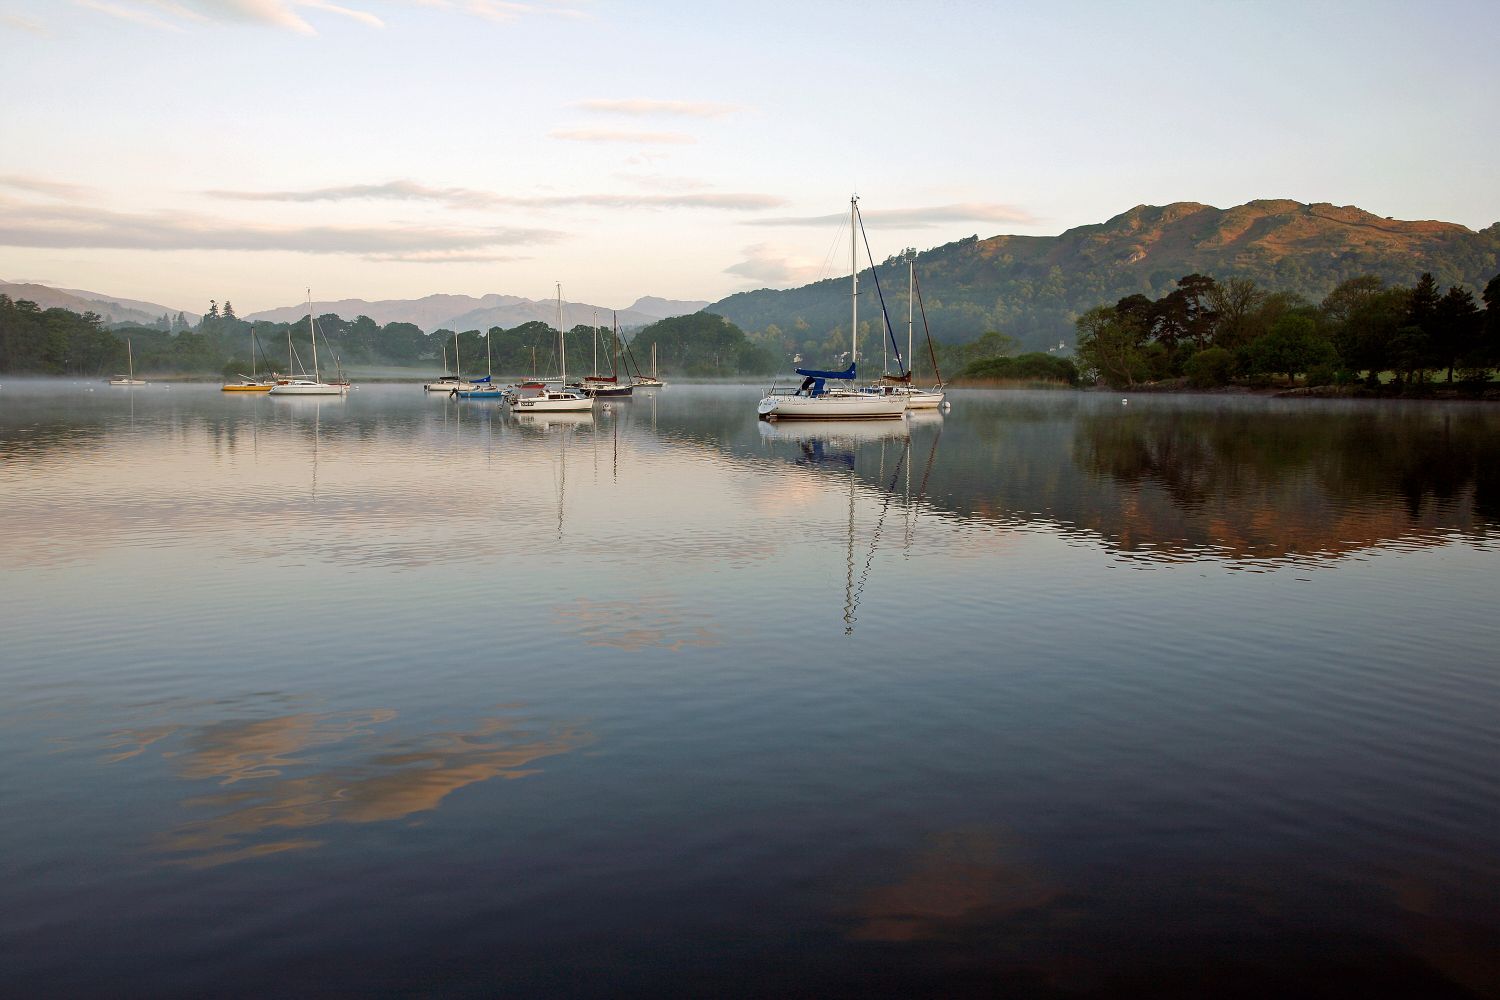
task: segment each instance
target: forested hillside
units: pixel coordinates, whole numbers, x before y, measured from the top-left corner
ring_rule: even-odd
[[[243,320],[216,303],[195,327],[169,330],[153,325],[110,328],[97,313],[48,308],[0,294],[0,373],[100,377],[125,369],[128,340],[137,373],[156,376],[218,377],[252,373],[252,346],[256,347],[255,369],[295,372],[312,361],[307,317],[288,323]],[[556,328],[540,321],[527,322],[511,328],[423,331],[412,323],[393,322],[382,325],[363,315],[349,322],[332,313],[317,317],[320,365],[324,368],[416,368],[439,372],[461,368],[468,374],[482,373],[490,365],[496,374],[554,374],[558,369]],[[622,337],[620,366],[630,369],[649,364],[651,345],[656,344],[658,365],[663,375],[724,376],[767,373],[779,367],[777,359],[719,316],[702,312],[657,322],[639,331],[628,346]],[[611,369],[611,330],[576,325],[566,334],[570,375],[581,375],[594,369],[596,351],[600,370]]]
[[[895,324],[905,327],[906,255],[913,255],[933,337],[948,342],[972,340],[990,330],[1014,337],[1024,349],[1042,349],[1074,341],[1074,321],[1090,308],[1138,293],[1154,299],[1170,293],[1183,274],[1209,274],[1222,281],[1244,277],[1269,293],[1289,292],[1317,302],[1346,280],[1367,275],[1398,285],[1425,271],[1443,286],[1462,285],[1477,294],[1500,267],[1500,222],[1478,233],[1453,223],[1396,221],[1354,208],[1267,199],[1225,210],[1194,203],[1136,207],[1102,224],[1075,228],[1055,237],[998,236],[987,239],[970,238],[922,252],[899,254],[880,264],[880,281]],[[707,307],[780,352],[813,355],[848,339],[849,302],[847,277],[787,290],[761,290],[737,294]],[[861,280],[861,351],[879,350],[878,300],[867,269]]]

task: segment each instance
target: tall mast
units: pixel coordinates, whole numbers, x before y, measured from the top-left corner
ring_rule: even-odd
[[[461,363],[459,348],[459,335],[456,330],[454,334],[455,344],[455,374],[462,380]]]
[[[563,320],[560,282],[556,284],[557,292],[557,304],[559,339],[559,346],[561,381],[563,390],[567,387],[566,376],[565,338],[563,331]]]
[[[312,343],[312,350],[314,365],[314,381],[321,381],[319,373],[316,344],[316,334],[313,316],[313,312],[309,288],[307,291],[308,298],[309,324],[310,336]]]
[[[850,227],[851,231],[851,362],[857,365],[857,305],[858,299],[857,270],[857,253],[856,249],[857,241],[857,195],[852,195],[851,200]]]
[[[914,290],[914,261],[908,258],[909,272],[908,317],[908,340],[907,365],[914,367],[912,350],[913,336],[913,312]],[[910,366],[907,371],[910,372]]]
[[[598,360],[598,335],[599,329],[597,321],[597,309],[595,309],[593,315],[593,372],[596,377],[599,373]]]

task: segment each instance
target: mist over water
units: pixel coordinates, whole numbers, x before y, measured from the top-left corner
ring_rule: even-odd
[[[951,412],[869,424],[758,424],[755,386],[674,386],[580,416],[521,421],[496,404],[426,397],[414,386],[361,386],[345,400],[275,399],[189,385],[138,387],[7,380],[0,390],[0,790],[0,939],[10,995],[907,996],[1500,995],[1500,656],[1494,601],[1500,502],[1500,412],[1483,406],[957,391]]]

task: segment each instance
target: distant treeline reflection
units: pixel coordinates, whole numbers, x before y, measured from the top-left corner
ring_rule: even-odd
[[[1123,406],[1088,397],[1016,393],[993,401],[970,395],[955,403],[955,415],[930,427],[913,427],[909,441],[849,441],[846,436],[768,443],[779,459],[829,474],[852,467],[868,488],[891,490],[890,470],[907,447],[914,499],[936,509],[1000,527],[1051,526],[1066,535],[1081,534],[1119,552],[1157,559],[1320,560],[1381,546],[1435,544],[1454,534],[1483,538],[1500,520],[1500,419],[1485,406],[1456,404],[1433,407],[1413,404],[1244,400],[1211,402],[1185,397],[1157,397]],[[726,426],[717,437],[737,451],[741,442]],[[767,439],[744,443],[765,455]]]
[[[1090,476],[1109,480],[1125,491],[1120,504],[1100,507],[1082,524],[1119,540],[1122,548],[1211,549],[1252,558],[1307,554],[1334,554],[1394,540],[1428,537],[1451,530],[1479,532],[1500,521],[1500,440],[1494,421],[1477,409],[1434,412],[1370,409],[1271,413],[1249,410],[1141,410],[1124,413],[1104,412],[1080,416],[1074,439],[1075,461]]]

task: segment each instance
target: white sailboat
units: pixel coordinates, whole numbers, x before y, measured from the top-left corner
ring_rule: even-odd
[[[304,377],[288,377],[279,379],[269,391],[269,395],[284,396],[335,395],[342,395],[348,392],[350,387],[347,381],[326,382],[321,379],[317,355],[317,337],[309,288],[308,295],[309,327],[312,346],[313,374],[311,379]]]
[[[906,356],[907,369],[898,375],[884,374],[880,381],[866,390],[873,393],[898,397],[904,400],[908,409],[936,409],[942,405],[945,395],[945,388],[942,381],[925,316],[925,306],[922,310],[928,348],[937,382],[931,389],[923,389],[912,385],[914,363],[913,348],[913,303],[920,296],[915,276],[913,261],[908,260],[909,272],[908,317],[908,350]]]
[[[504,389],[493,382],[492,354],[491,349],[492,331],[485,334],[486,350],[486,376],[472,380],[469,389],[456,386],[451,391],[456,398],[473,399],[503,399]]]
[[[637,374],[634,380],[636,386],[644,388],[660,388],[665,384],[660,378],[657,371],[657,345],[653,341],[651,351],[651,372],[649,376]]]
[[[461,375],[461,361],[459,357],[459,334],[455,331],[454,338],[455,349],[454,353],[456,374],[451,375],[447,374],[447,366],[446,345],[443,346],[445,374],[437,379],[424,384],[424,390],[439,392],[469,391],[475,389],[475,384]]]
[[[571,412],[592,411],[593,398],[567,386],[566,373],[566,345],[562,315],[562,302],[559,282],[557,291],[560,378],[559,387],[555,389],[549,386],[530,396],[522,396],[516,391],[506,396],[515,414]]]
[[[851,359],[847,370],[825,371],[798,368],[793,370],[804,379],[797,389],[772,389],[758,403],[758,416],[763,420],[797,419],[837,420],[850,419],[879,419],[900,418],[906,411],[905,399],[891,395],[860,392],[853,388],[858,362],[858,275],[857,238],[859,230],[857,196],[850,200],[851,252]],[[828,381],[843,382],[845,387],[832,389],[825,387]]]
[[[146,385],[145,380],[135,378],[133,372],[133,356],[131,340],[127,337],[127,366],[128,374],[112,376],[109,380],[109,385],[124,386],[131,386]]]

